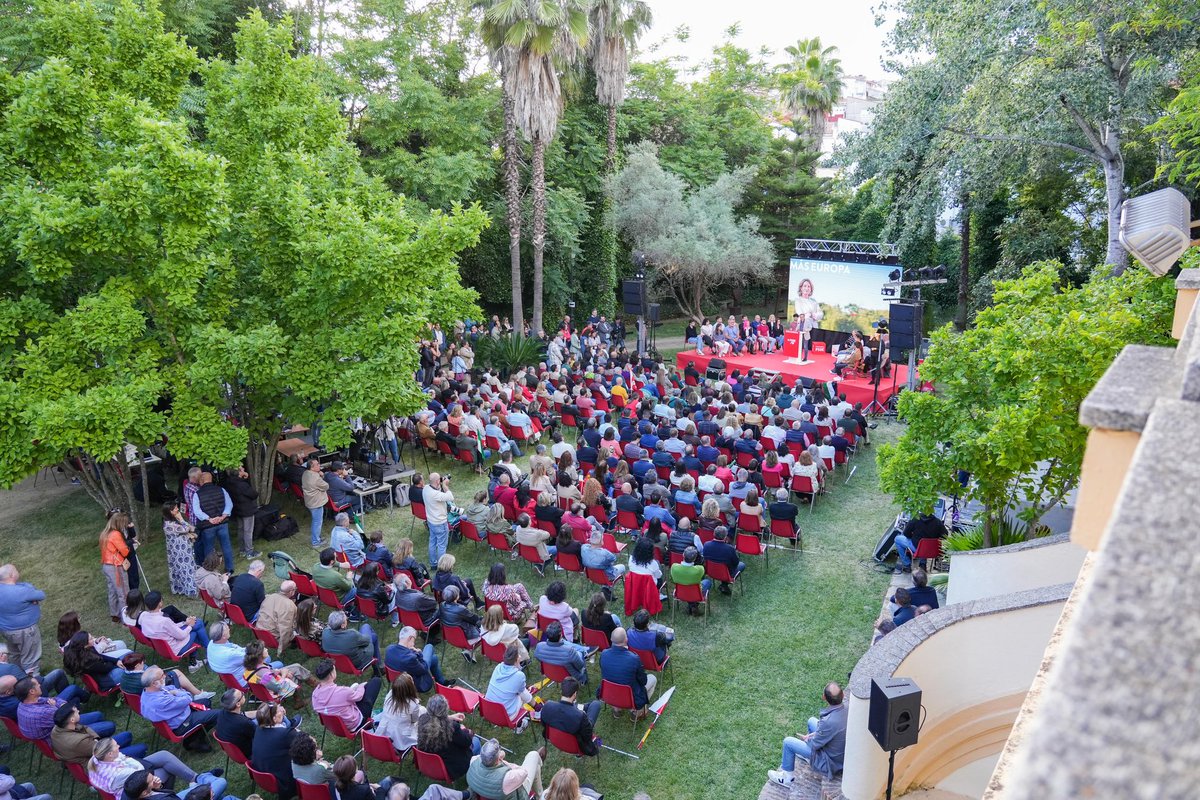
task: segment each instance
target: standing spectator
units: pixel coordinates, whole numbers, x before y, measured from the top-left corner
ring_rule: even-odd
[[[847,721],[847,709],[843,701],[843,691],[837,683],[830,683],[825,688],[823,694],[827,707],[821,711],[819,718],[809,718],[807,722],[807,733],[798,736],[784,738],[781,769],[768,771],[769,780],[782,785],[791,784],[794,780],[794,763],[797,756],[806,760],[817,773],[829,778],[842,771],[845,753],[845,744]]]
[[[310,545],[315,549],[322,549],[322,528],[324,508],[329,499],[327,493],[329,486],[321,474],[320,465],[318,459],[310,459],[302,479],[302,484],[305,506],[309,511],[311,516],[310,537]]]
[[[25,581],[21,583],[18,569],[12,564],[4,564],[0,569],[0,630],[7,640],[10,661],[29,675],[38,675],[42,652],[41,635],[37,625],[40,619],[40,602],[45,600],[46,594]],[[119,601],[115,609],[119,613],[121,605]],[[110,612],[112,598],[110,592]]]
[[[121,623],[120,613],[123,601],[130,588],[128,580],[129,556],[131,551],[127,543],[123,531],[107,524],[100,535],[99,541],[102,569],[106,580],[108,603],[111,618],[114,623]]]
[[[181,490],[183,510],[189,524],[194,528],[197,521],[192,511],[192,502],[199,487],[199,482],[202,471],[199,467],[191,467],[187,473],[187,478],[183,482]],[[198,536],[193,543],[194,560],[197,565],[204,563],[205,555],[203,542]]]
[[[255,516],[258,509],[258,492],[249,479],[249,474],[242,465],[234,469],[228,470],[225,484],[233,504],[233,515],[237,521],[240,534],[242,554],[248,559],[255,558],[262,554],[253,547]]]
[[[225,562],[225,572],[233,573],[234,557],[229,535],[228,520],[232,512],[233,506],[231,497],[225,490],[214,484],[212,474],[204,471],[200,477],[200,486],[192,500],[192,513],[197,519],[196,528],[203,539],[205,553],[212,552],[219,542]]]
[[[194,543],[198,538],[194,527],[187,519],[177,501],[169,500],[163,504],[162,510],[164,535],[166,544],[170,591],[178,596],[197,597],[196,578],[196,565],[194,559]]]
[[[428,485],[423,489],[422,498],[425,506],[427,525],[429,532],[429,564],[436,564],[446,551],[449,535],[448,517],[449,513],[449,504],[455,500],[450,490],[450,475],[443,477],[436,473],[430,473]]]

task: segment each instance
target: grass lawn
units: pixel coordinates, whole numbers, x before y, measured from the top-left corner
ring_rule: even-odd
[[[805,553],[771,550],[769,570],[754,562],[744,575],[745,593],[727,597],[714,592],[708,628],[699,618],[677,616],[677,641],[671,652],[674,671],[660,680],[660,692],[674,683],[679,688],[637,762],[607,751],[600,767],[551,751],[545,780],[560,766],[572,766],[613,800],[646,790],[653,798],[750,798],[758,795],[767,769],[776,766],[782,736],[793,734],[821,705],[820,692],[826,681],[843,681],[868,644],[887,578],[861,565],[896,512],[891,498],[878,492],[873,447],[859,452],[854,479],[820,500],[812,514],[802,508]],[[35,489],[29,480],[12,492],[0,492],[0,561],[17,563],[23,577],[47,592],[42,623],[45,646],[43,672],[59,665],[53,627],[61,612],[77,608],[91,632],[131,641],[127,631],[109,622],[103,580],[97,560],[97,536],[104,519],[83,490],[42,482]],[[162,531],[144,533],[140,555],[152,588],[167,589]],[[29,775],[27,747],[8,757],[14,775],[58,796],[59,766],[44,763],[37,774]],[[605,712],[596,727],[608,744],[633,753],[645,724],[635,733],[628,719],[615,720]],[[412,518],[406,509],[370,513],[363,523],[367,530],[383,528],[388,544],[408,534]],[[459,571],[481,586],[492,557],[466,542],[455,547]],[[284,499],[283,511],[297,515],[302,533],[280,544],[303,566],[316,561],[307,544],[307,514],[293,501]],[[454,475],[453,491],[464,505],[484,480],[440,459],[429,467]],[[455,653],[447,650],[444,671],[484,689],[490,671],[466,665]],[[518,562],[508,562],[510,578],[523,581],[536,599],[547,583]],[[577,607],[587,604],[591,586],[574,575],[568,582],[568,600]],[[506,731],[498,738],[521,755],[538,744],[530,731],[518,737]],[[243,798],[252,791],[246,772],[235,766],[230,773],[230,793]],[[224,766],[224,755],[185,755],[196,769]],[[324,753],[330,759],[359,748],[329,735]],[[100,698],[89,705],[121,724],[127,712]],[[150,742],[150,726],[135,715],[131,727],[138,741]],[[204,670],[192,677],[200,687],[219,691],[220,682]],[[901,428],[882,424],[874,433],[875,442],[894,440]],[[168,595],[169,601],[199,616],[203,604]],[[419,558],[426,550],[426,536],[418,526],[414,534]],[[320,738],[319,721],[309,712],[303,726]],[[486,736],[493,730],[477,716],[467,724]],[[394,641],[392,628],[377,625],[382,645]],[[400,772],[410,783],[416,773],[409,761]],[[378,780],[386,771],[372,763],[368,774]],[[265,578],[270,593],[278,582],[269,568]],[[244,645],[251,637],[239,628],[234,637]],[[594,686],[598,684],[598,666],[590,669]],[[303,660],[294,649],[287,662]]]

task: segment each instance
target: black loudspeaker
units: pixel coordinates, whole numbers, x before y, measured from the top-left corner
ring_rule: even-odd
[[[660,318],[660,304],[653,303],[648,305],[647,309],[648,319],[652,322],[658,322]]]
[[[890,345],[894,359],[896,351],[905,351],[917,348],[920,344],[922,336],[922,327],[923,307],[922,303],[892,303],[889,307],[889,325]]]
[[[723,380],[726,373],[726,362],[722,359],[713,358],[709,361],[706,371],[706,378],[713,380]]]
[[[894,522],[887,529],[877,544],[874,551],[873,556],[876,561],[881,563],[885,561],[893,548],[896,536],[903,532],[906,523],[906,519],[903,515],[899,515]]]
[[[803,389],[807,390],[812,388],[815,383],[815,379],[801,375],[800,378],[801,384]]]
[[[622,284],[623,313],[636,316],[643,316],[645,301],[645,282],[640,280],[624,280]]]
[[[917,744],[920,724],[921,690],[911,679],[895,677],[886,680],[882,685],[876,680],[872,681],[869,710],[868,729],[883,750],[889,752]]]

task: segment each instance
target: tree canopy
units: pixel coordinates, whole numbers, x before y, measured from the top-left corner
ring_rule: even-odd
[[[457,282],[456,254],[475,243],[487,220],[478,206],[414,216],[403,201],[362,170],[337,105],[324,95],[314,59],[292,55],[292,30],[252,14],[238,26],[236,62],[200,62],[175,34],[164,32],[161,12],[126,0],[110,5],[83,0],[45,4],[34,32],[37,67],[11,76],[3,85],[0,144],[5,262],[0,294],[5,345],[0,354],[0,392],[5,406],[0,481],[7,486],[44,465],[66,460],[102,504],[132,507],[124,444],[144,447],[165,434],[175,455],[226,468],[248,459],[263,490],[282,426],[323,416],[329,445],[347,443],[350,417],[378,418],[420,406],[413,343],[429,321],[449,322],[474,312],[474,293]]]

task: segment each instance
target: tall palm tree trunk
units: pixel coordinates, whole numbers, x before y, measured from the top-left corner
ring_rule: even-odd
[[[504,132],[504,173],[506,192],[507,218],[510,240],[510,256],[512,291],[512,321],[515,330],[520,331],[522,327],[523,315],[523,294],[520,251],[521,235],[521,208],[519,162],[519,154],[514,100],[508,92],[504,91],[503,96]]]
[[[958,280],[957,307],[954,323],[958,331],[966,331],[969,311],[970,287],[970,238],[971,234],[970,211],[970,193],[964,189],[961,196],[960,245],[960,260]]]
[[[533,260],[533,295],[532,326],[533,335],[537,336],[542,328],[543,296],[543,259],[545,240],[546,194],[544,164],[546,143],[544,137],[539,135],[533,138],[533,155],[531,173],[531,184],[533,192],[532,226]]]
[[[608,116],[607,119],[607,148],[605,166],[605,173],[611,175],[615,170],[615,163],[617,143],[617,106],[613,104],[607,107]]]

